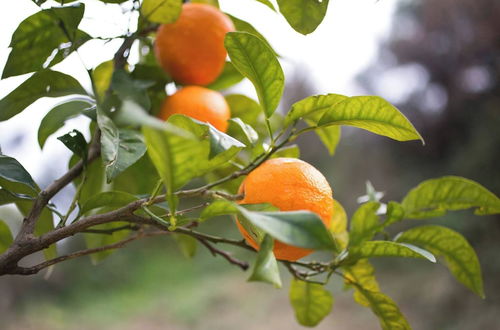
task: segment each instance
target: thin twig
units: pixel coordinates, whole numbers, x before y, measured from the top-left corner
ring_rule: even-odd
[[[239,266],[244,271],[248,269],[249,265],[248,263],[237,259],[231,256],[228,252],[218,249],[212,245],[204,239],[200,238],[196,239],[207,248],[214,256],[219,255],[226,259],[226,260],[232,264]]]

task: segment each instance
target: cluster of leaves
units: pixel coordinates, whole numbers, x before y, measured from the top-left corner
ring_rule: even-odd
[[[212,126],[178,114],[163,122],[154,116],[165,94],[165,85],[173,82],[160,69],[151,53],[143,55],[139,63],[126,67],[127,52],[135,41],[149,47],[153,44],[155,24],[174,22],[179,15],[182,2],[178,0],[145,0],[134,8],[139,11],[139,30],[122,38],[123,44],[114,59],[101,64],[89,72],[93,91],[87,91],[71,76],[49,69],[93,37],[77,28],[85,12],[82,3],[43,9],[23,21],[12,36],[11,51],[2,78],[34,72],[27,80],[0,101],[0,121],[8,120],[42,97],[72,96],[50,110],[41,123],[38,133],[40,147],[72,117],[84,115],[91,118],[92,141],[87,141],[79,131],[73,130],[57,138],[74,153],[69,165],[73,170],[81,164],[81,175],[71,178],[77,190],[70,206],[64,214],[48,201],[36,219],[35,234],[50,243],[43,247],[47,261],[33,272],[72,257],[89,254],[96,263],[132,239],[162,233],[174,236],[185,253],[193,256],[198,242],[242,268],[247,265],[212,245],[218,243],[231,244],[254,250],[243,242],[209,235],[191,229],[198,224],[221,215],[236,215],[261,244],[248,280],[266,282],[281,288],[278,262],[283,263],[294,277],[290,287],[290,299],[298,321],[305,326],[317,325],[332,309],[333,297],[324,287],[332,275],[339,275],[354,292],[354,299],[360,304],[370,308],[379,319],[382,329],[406,329],[410,327],[393,300],[381,292],[369,259],[379,257],[400,257],[423,258],[435,263],[437,256],[442,257],[456,279],[480,296],[484,296],[479,262],[474,251],[463,236],[449,228],[433,225],[416,226],[391,239],[387,233],[387,227],[405,219],[425,219],[444,215],[447,211],[474,208],[477,215],[500,213],[500,199],[478,183],[459,177],[444,177],[426,181],[410,191],[402,201],[382,204],[372,189],[368,191],[368,200],[349,218],[336,200],[331,229],[327,229],[317,215],[308,211],[279,212],[269,205],[239,206],[237,190],[243,176],[270,157],[300,157],[299,146],[289,144],[302,134],[312,131],[316,133],[330,154],[334,154],[344,125],[356,127],[399,141],[424,140],[400,111],[382,98],[374,96],[348,96],[333,94],[310,96],[294,104],[284,117],[275,111],[283,93],[285,78],[276,53],[262,35],[247,22],[231,16],[237,31],[226,34],[225,45],[230,58],[221,75],[209,88],[222,91],[246,78],[253,82],[259,101],[233,93],[225,96],[233,114],[227,134],[217,130]],[[0,154],[0,205],[14,203],[28,219],[45,195],[17,159]],[[324,18],[329,0],[277,0],[279,10],[296,31],[305,34],[312,33]],[[297,262],[277,261],[272,252],[275,239],[304,248],[327,251],[331,258],[324,262]],[[76,224],[85,237],[87,250],[58,258],[54,238],[58,233],[72,235]],[[13,255],[17,246],[8,226],[0,220],[0,254]],[[198,196],[209,200],[198,206],[181,210],[183,199]],[[195,180],[204,180],[204,185],[194,188],[184,189]],[[131,217],[115,217],[125,209],[133,211]],[[276,11],[271,1],[257,0]],[[15,240],[20,242],[24,239],[22,230]],[[218,6],[215,0],[200,1]],[[119,4],[125,1],[102,1]]]

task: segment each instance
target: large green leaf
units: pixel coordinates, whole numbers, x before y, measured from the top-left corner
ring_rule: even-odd
[[[158,23],[162,23],[166,24],[175,22],[179,16],[181,12],[182,6],[182,0],[144,0],[141,7],[141,14],[148,20],[152,22]]]
[[[228,32],[225,38],[225,46],[233,64],[238,70],[254,84],[261,105],[267,117],[271,117],[280,102],[284,87],[284,74],[279,62],[271,49],[258,37],[249,33],[243,32]]]
[[[304,326],[313,327],[320,323],[332,310],[333,302],[333,296],[320,284],[307,282],[295,279],[291,281],[291,284],[289,294],[291,304],[294,310],[297,321]]]
[[[229,121],[228,134],[243,142],[248,147],[254,146],[257,142],[259,137],[257,132],[249,125],[245,123],[239,118],[232,117]]]
[[[391,138],[398,141],[402,141],[415,140],[420,139],[423,143],[423,139],[410,122],[400,111],[385,100],[377,96],[356,96],[344,100],[336,104],[326,111],[319,121],[317,126],[340,125],[348,125],[364,129],[377,134]]]
[[[149,110],[151,104],[147,94],[146,89],[154,84],[152,81],[134,80],[126,71],[122,69],[113,72],[111,80],[111,87],[117,94],[122,101],[127,100],[131,100],[141,106],[144,110]]]
[[[484,298],[484,294],[480,264],[476,255],[473,249],[464,237],[458,233],[448,228],[435,225],[427,225],[413,228],[397,236],[396,241],[398,242],[414,244],[428,250],[438,256],[444,256],[448,267],[457,280],[477,294]]]
[[[263,240],[260,245],[259,249],[251,275],[247,281],[256,281],[265,282],[273,285],[277,288],[281,288],[282,285],[277,262],[273,252],[274,243],[273,239],[269,235],[265,235]]]
[[[311,33],[316,30],[326,14],[329,0],[277,0],[280,11],[293,29],[300,33],[305,35]]]
[[[40,98],[45,97],[57,97],[75,94],[79,94],[83,95],[87,93],[78,82],[72,77],[57,71],[45,70],[36,72],[19,86],[0,101],[0,121],[4,121],[14,116],[22,111],[31,104]]]
[[[335,105],[349,98],[343,95],[337,94],[327,94],[325,95],[316,95],[307,97],[293,104],[290,110],[285,117],[284,125],[288,127],[290,125],[300,119],[306,119],[308,118],[313,119],[314,114],[319,114],[321,117],[326,111],[330,109]],[[318,120],[321,118],[316,118]]]
[[[378,318],[382,329],[387,330],[411,330],[410,326],[393,300],[379,291],[379,286],[374,276],[374,269],[368,261],[365,259],[359,261],[353,266],[344,268],[347,283],[353,285],[355,289],[354,299],[360,304],[364,306],[369,307]]]
[[[38,132],[38,143],[42,149],[48,137],[54,133],[64,125],[65,121],[76,116],[80,114],[85,110],[92,106],[92,102],[88,99],[80,98],[82,99],[72,99],[71,101],[62,103],[56,106],[48,112],[46,116],[42,120],[39,127]]]
[[[376,213],[380,206],[380,204],[376,202],[368,202],[359,207],[353,215],[351,219],[350,228],[350,240],[349,242],[350,246],[356,246],[367,240],[371,239],[380,227],[379,218]]]
[[[500,199],[484,187],[474,181],[460,177],[454,176],[448,176],[439,178],[427,180],[423,182],[409,192],[403,200],[402,204],[406,212],[405,216],[409,218],[427,218],[441,216],[445,214],[448,210],[460,210],[470,208],[476,208],[475,215],[500,214]]]
[[[116,177],[113,181],[113,190],[124,191],[136,195],[141,195],[150,194],[155,187],[159,179],[159,177],[156,170],[147,154],[146,154]],[[144,175],[145,172],[149,175]]]
[[[14,158],[4,155],[0,155],[0,177],[8,181],[20,183],[31,188],[34,192],[39,190],[36,184],[31,176],[21,164]]]
[[[9,46],[12,50],[9,56],[2,75],[2,79],[9,77],[44,69],[59,62],[69,55],[72,51],[91,38],[90,36],[77,28],[83,16],[84,10],[84,4],[80,3],[75,5],[64,7],[55,7],[43,10],[36,13],[22,21],[14,33],[11,42]]]
[[[12,243],[13,241],[13,237],[11,233],[10,229],[6,223],[2,220],[0,220],[0,254],[1,254],[6,250],[7,250]]]
[[[255,212],[249,211],[242,207],[239,207],[239,213],[246,219],[256,226],[282,242],[295,246],[313,249],[328,249],[333,250],[335,247],[332,237],[319,217],[314,213],[306,211],[272,212]]]
[[[244,79],[241,73],[233,66],[231,62],[226,62],[222,72],[215,81],[205,87],[216,90],[221,90],[226,89],[238,83]]]
[[[28,200],[32,200],[35,198],[31,196],[26,194],[12,192],[7,189],[3,188],[0,188],[0,205],[3,205],[17,202],[18,201]]]
[[[360,259],[378,257],[401,257],[424,258],[432,262],[436,262],[435,257],[427,251],[410,244],[401,244],[389,241],[368,241],[360,244],[360,245],[349,250],[349,259]]]

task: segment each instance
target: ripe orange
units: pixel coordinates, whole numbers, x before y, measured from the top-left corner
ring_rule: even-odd
[[[178,91],[171,96],[166,98],[162,105],[159,115],[160,119],[167,120],[172,114],[183,114],[203,122],[207,122],[211,124],[220,131],[226,132],[228,124],[227,121],[230,117],[230,108],[222,94],[216,91],[197,86],[187,86]]]
[[[206,85],[214,81],[223,70],[227,53],[224,47],[224,38],[226,33],[234,30],[234,26],[230,18],[214,7],[206,4],[188,3],[183,5],[180,16],[174,23],[161,25],[157,33],[155,44],[155,53],[158,60],[165,71],[170,74],[176,82],[187,85]]]
[[[274,158],[266,161],[250,173],[241,184],[239,192],[244,194],[244,199],[239,202],[243,204],[269,203],[283,211],[306,210],[316,213],[322,220],[325,226],[329,227],[333,213],[333,205],[332,190],[324,176],[313,166],[301,160],[290,158]],[[295,261],[311,253],[311,250],[293,246],[275,240],[274,251],[276,259]],[[248,244],[258,250],[258,245],[237,219],[238,228]]]

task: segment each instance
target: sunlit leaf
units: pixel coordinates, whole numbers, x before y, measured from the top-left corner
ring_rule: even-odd
[[[447,176],[439,178],[427,180],[423,182],[415,188],[411,190],[403,200],[402,203],[406,213],[406,217],[415,219],[435,217],[444,215],[449,210],[459,210],[471,208],[475,208],[475,214],[479,215],[496,214],[500,213],[500,199],[491,192],[481,185],[471,180],[455,176]]]
[[[273,10],[274,11],[276,11],[276,9],[275,9],[273,4],[268,0],[255,0],[265,5],[269,8]]]
[[[413,228],[406,231],[397,236],[396,241],[399,242],[413,244],[429,251],[438,256],[443,256],[449,269],[456,279],[484,299],[483,284],[480,265],[478,259],[474,250],[462,235],[448,228],[435,225],[427,225]]]
[[[257,132],[249,125],[245,123],[239,118],[234,118],[234,117],[229,120],[228,134],[240,140],[247,146],[253,146],[257,142],[259,137]]]
[[[85,95],[86,91],[81,86],[76,79],[60,72],[48,70],[42,70],[34,74],[6,96],[0,102],[0,121],[4,121],[14,116],[22,111],[27,107],[40,98],[45,97],[57,97],[75,94]]]
[[[179,16],[181,12],[182,6],[182,0],[144,0],[141,7],[141,14],[148,20],[155,23],[164,23],[166,24],[175,22]]]
[[[262,34],[252,25],[246,21],[240,19],[231,15],[227,14],[231,19],[235,27],[236,31],[245,32],[247,32],[259,38],[272,50],[274,54],[278,55],[272,46]]]
[[[351,281],[353,281],[366,290],[374,292],[379,292],[380,290],[379,285],[375,277],[375,270],[374,268],[367,259],[360,259],[355,264],[348,267],[344,267],[345,272],[344,273],[347,279],[346,284],[350,284]],[[354,286],[354,292],[353,297],[356,302],[361,305],[366,307],[370,307],[370,304],[363,294],[360,293],[357,286]]]
[[[368,241],[360,244],[359,246],[349,249],[349,259],[360,259],[378,257],[401,257],[424,258],[432,262],[436,262],[435,257],[429,252],[415,246],[407,244],[400,244],[389,241]]]
[[[239,71],[253,83],[258,95],[260,103],[267,117],[271,117],[280,102],[284,87],[284,75],[279,62],[271,49],[258,37],[249,33],[243,32],[228,32],[225,38],[225,45],[232,63]]]
[[[347,247],[349,240],[349,235],[347,229],[347,215],[342,205],[338,201],[334,199],[333,202],[333,214],[331,220],[330,227],[329,229],[333,236],[336,243],[341,251]]]
[[[405,116],[400,111],[385,100],[377,96],[356,96],[344,100],[336,104],[326,111],[318,123],[318,126],[337,125],[348,125],[364,129],[377,134],[391,138],[398,141],[418,140],[419,138],[423,142],[422,138],[415,128]]]
[[[326,13],[329,1],[330,0],[277,0],[280,11],[293,29],[300,33],[305,35],[311,33],[316,30],[316,29],[322,21]]]
[[[191,0],[192,3],[199,3],[208,4],[213,6],[217,8],[219,8],[219,5],[218,0]]]
[[[320,284],[307,282],[295,279],[292,279],[289,293],[290,297],[290,301],[295,313],[296,318],[299,323],[304,326],[313,327],[320,323],[332,310],[333,302],[333,296]]]
[[[114,69],[114,60],[110,60],[104,62],[100,64],[94,69],[93,69],[91,73],[93,78],[93,87],[96,94],[96,98],[97,98],[102,102],[104,99],[105,93],[111,85],[111,80],[113,75]]]
[[[273,285],[277,288],[281,288],[282,285],[277,262],[273,252],[274,243],[273,239],[269,235],[265,235],[259,247],[259,251],[256,257],[255,263],[248,281],[256,281],[265,282]]]
[[[350,237],[349,246],[356,246],[367,240],[371,239],[380,227],[379,218],[376,214],[376,212],[380,206],[380,204],[376,202],[368,202],[359,207],[353,215],[351,219],[350,228]]]
[[[290,158],[300,158],[300,150],[299,146],[294,144],[280,149],[271,156],[271,158],[277,158],[281,157]]]
[[[235,118],[236,117],[240,119],[247,124],[251,125],[254,129],[258,130],[257,127],[259,123],[259,119],[263,113],[263,109],[257,102],[250,98],[244,95],[238,94],[232,94],[224,96],[231,110],[231,117]]]

